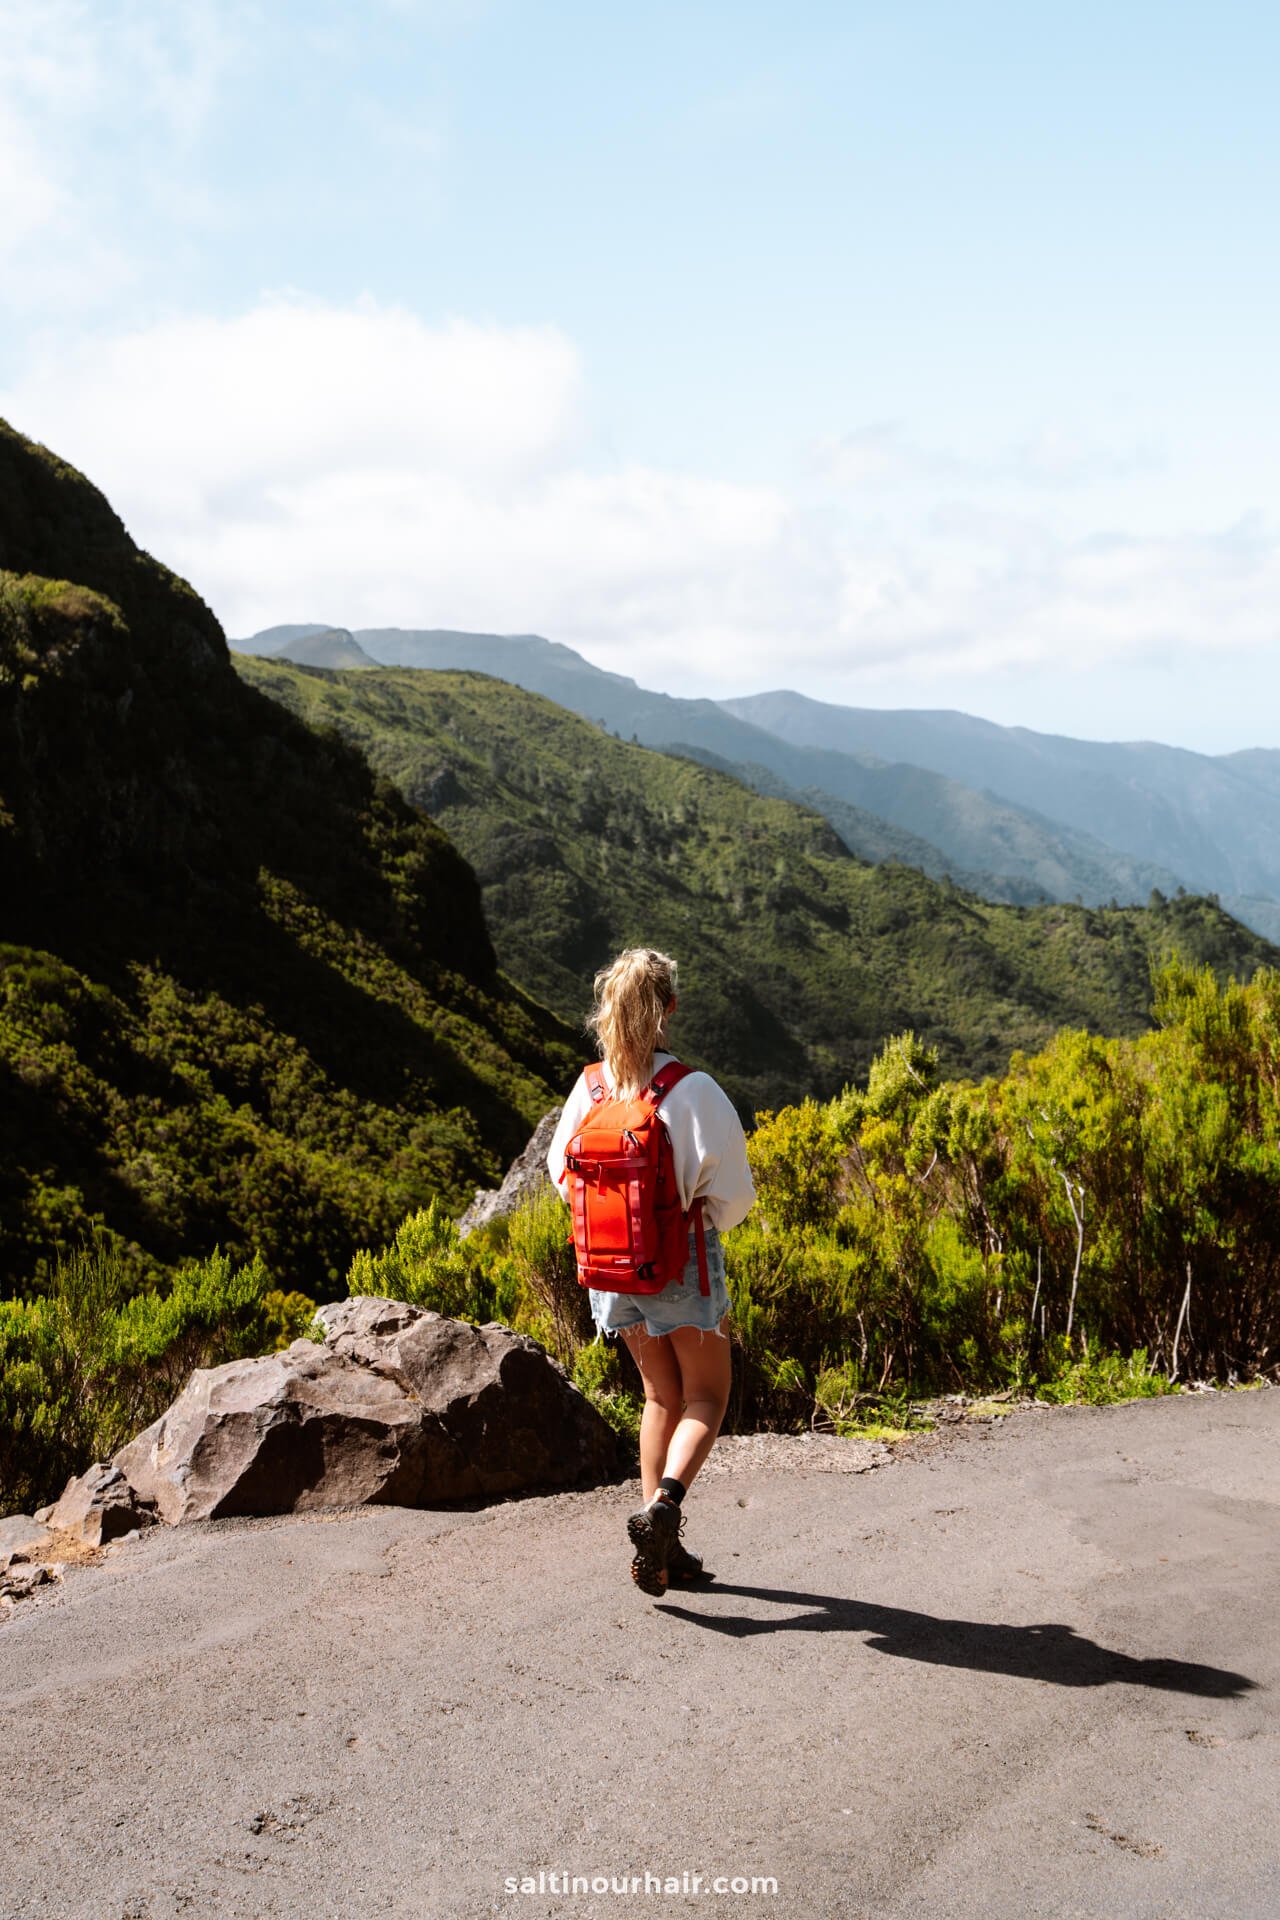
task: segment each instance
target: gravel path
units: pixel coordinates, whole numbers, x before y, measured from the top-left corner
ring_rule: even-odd
[[[223,1920],[719,1913],[827,1920],[1205,1920],[1272,1920],[1279,1909],[1276,1601],[1280,1559],[1280,1392],[1261,1392],[1024,1413],[920,1437],[893,1449],[821,1438],[725,1442],[690,1499],[688,1539],[720,1574],[716,1586],[654,1605],[630,1587],[623,1524],[634,1486],[449,1513],[396,1509],[184,1528],[127,1543],[18,1608],[0,1634],[0,1913],[8,1920]],[[629,1891],[562,1890],[603,1875]],[[733,1889],[754,1876],[776,1881],[776,1892]]]

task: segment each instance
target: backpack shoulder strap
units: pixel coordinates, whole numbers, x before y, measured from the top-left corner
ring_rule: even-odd
[[[668,1093],[682,1080],[695,1070],[683,1062],[674,1060],[669,1062],[654,1075],[646,1091],[652,1106],[656,1110]]]
[[[593,1104],[600,1104],[608,1098],[608,1089],[602,1066],[598,1063],[590,1063],[584,1070],[584,1079],[592,1100]]]

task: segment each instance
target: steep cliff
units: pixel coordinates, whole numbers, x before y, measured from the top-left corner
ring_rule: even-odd
[[[190,587],[136,547],[101,493],[71,468],[0,423],[0,942],[0,1283],[20,1284],[97,1216],[145,1256],[166,1259],[213,1244],[263,1248],[293,1284],[317,1284],[340,1266],[352,1243],[371,1239],[435,1191],[455,1202],[499,1172],[572,1069],[577,1052],[566,1030],[498,972],[474,874],[446,836],[336,735],[318,736],[236,678],[218,622]]]

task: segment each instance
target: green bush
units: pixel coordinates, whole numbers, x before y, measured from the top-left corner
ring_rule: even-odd
[[[771,1224],[784,1231],[829,1226],[838,1207],[837,1183],[842,1157],[842,1140],[834,1115],[838,1102],[827,1108],[810,1099],[798,1105],[758,1114],[747,1148],[751,1170],[758,1187],[760,1211]]]
[[[1038,1398],[1060,1404],[1077,1403],[1101,1405],[1178,1393],[1178,1385],[1162,1374],[1151,1372],[1147,1352],[1138,1349],[1126,1358],[1117,1353],[1102,1353],[1071,1359],[1059,1352],[1060,1363],[1056,1372],[1035,1382]]]
[[[29,1301],[0,1301],[0,1506],[27,1510],[56,1496],[67,1478],[114,1451],[169,1406],[193,1370],[260,1353],[309,1322],[314,1307],[303,1295],[279,1293],[261,1260],[239,1267],[218,1251],[205,1261],[187,1264],[148,1293],[130,1294],[131,1272],[118,1251],[104,1239],[74,1252],[56,1264],[47,1293]]]
[[[402,1301],[447,1315],[483,1323],[494,1317],[498,1291],[482,1245],[460,1239],[457,1223],[436,1199],[403,1220],[393,1242],[377,1254],[363,1249],[354,1256],[347,1278],[349,1296],[377,1296]]]
[[[643,1395],[636,1391],[636,1371],[619,1351],[617,1343],[597,1339],[579,1347],[573,1362],[572,1375],[574,1382],[626,1443],[634,1461],[638,1465],[639,1426],[643,1408]]]
[[[534,1334],[566,1367],[572,1367],[580,1346],[593,1335],[587,1290],[579,1283],[568,1208],[555,1190],[547,1186],[508,1218],[508,1242],[520,1288],[522,1328]]]

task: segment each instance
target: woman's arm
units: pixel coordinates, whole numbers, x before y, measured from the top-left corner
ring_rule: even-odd
[[[726,1231],[745,1218],[755,1200],[754,1185],[747,1160],[745,1137],[735,1109],[725,1093],[709,1075],[698,1071],[677,1085],[659,1110],[671,1136],[677,1183],[685,1209],[696,1199],[703,1199],[706,1223]]]

